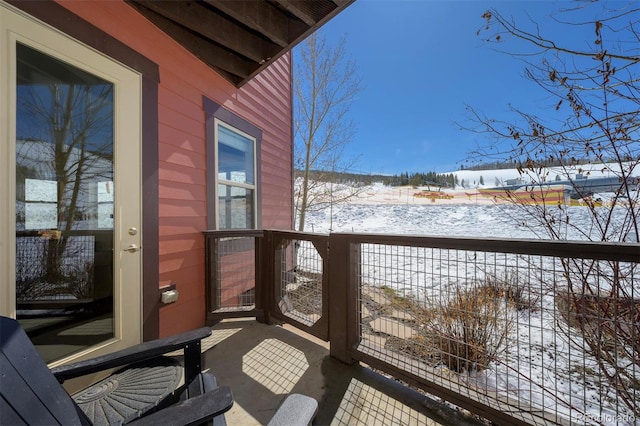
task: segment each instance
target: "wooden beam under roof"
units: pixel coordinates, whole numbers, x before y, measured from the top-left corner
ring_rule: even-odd
[[[133,5],[139,10],[144,11],[145,17],[149,20],[209,66],[214,68],[225,78],[236,84],[240,82],[254,69],[253,62],[239,56],[231,50],[227,50],[209,41],[186,28],[138,3]]]
[[[314,26],[318,20],[313,15],[309,7],[305,7],[305,3],[299,1],[283,0],[277,0],[277,3],[283,8],[301,20],[310,27]]]
[[[280,46],[254,33],[248,31],[237,23],[220,14],[204,4],[192,2],[146,1],[138,1],[137,3],[176,23],[213,41],[228,49],[239,53],[257,63],[262,63],[274,55],[280,50]]]
[[[268,2],[264,1],[258,2],[254,1],[236,0],[205,0],[205,2],[219,10],[253,30],[261,34],[283,47],[287,46],[290,42],[289,29],[289,20],[285,14],[279,9]],[[304,27],[303,23],[300,27]]]
[[[311,33],[355,0],[233,0],[125,0],[150,21],[237,87],[241,86]]]

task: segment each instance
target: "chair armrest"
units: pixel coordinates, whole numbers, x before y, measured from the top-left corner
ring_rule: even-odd
[[[210,327],[204,327],[199,329],[168,337],[147,342],[105,355],[74,363],[53,368],[51,371],[60,383],[63,383],[65,380],[85,375],[160,356],[166,353],[181,349],[188,350],[190,346],[197,346],[198,356],[200,351],[200,341],[212,334]]]
[[[178,404],[170,406],[145,417],[136,420],[128,424],[143,426],[155,426],[159,424],[184,425],[199,424],[216,416],[223,414],[231,408],[233,404],[233,397],[229,387],[221,387],[199,396],[188,399]]]

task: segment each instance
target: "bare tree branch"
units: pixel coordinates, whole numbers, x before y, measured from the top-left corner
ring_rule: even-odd
[[[511,106],[511,119],[496,120],[486,116],[472,106],[467,108],[472,125],[461,127],[477,134],[492,137],[494,142],[477,148],[474,155],[515,165],[531,192],[541,193],[550,182],[551,170],[567,179],[589,215],[590,224],[573,224],[568,205],[522,204],[516,196],[508,197],[535,225],[541,225],[550,239],[565,239],[570,228],[587,240],[640,244],[640,10],[634,2],[615,10],[608,10],[601,2],[580,2],[574,7],[559,12],[563,19],[553,18],[556,23],[568,27],[568,31],[589,28],[592,40],[585,40],[584,48],[570,47],[562,36],[551,38],[544,35],[536,23],[518,23],[493,10],[484,13],[485,27],[477,33],[488,32],[485,41],[503,46],[510,41],[526,42],[524,51],[517,49],[502,51],[525,62],[525,77],[533,82],[554,101],[547,111],[530,112]],[[640,304],[633,280],[638,273],[638,265],[618,262],[578,262],[567,258],[563,263],[563,275],[553,286],[559,310],[567,314],[565,333],[574,340],[573,330],[578,329],[587,349],[597,360],[602,375],[626,407],[636,416],[640,416],[640,402],[634,393],[640,386]],[[600,174],[617,179],[619,185],[611,191],[608,203],[599,204],[590,199],[593,194],[579,185],[576,169],[585,178]],[[584,21],[584,12],[588,7],[597,7],[602,18]]]
[[[348,194],[333,191],[332,185],[327,191],[318,189],[323,182],[314,181],[311,177],[311,171],[325,171],[327,181],[331,183],[335,174],[347,170],[353,166],[353,160],[344,158],[344,149],[354,136],[355,128],[354,123],[348,119],[351,104],[360,90],[360,82],[354,62],[348,59],[345,50],[346,38],[342,38],[336,46],[329,46],[324,38],[316,33],[308,38],[297,51],[294,79],[295,149],[295,169],[300,173],[294,194],[297,225],[298,230],[303,231],[307,212],[345,201],[358,194],[357,188]]]

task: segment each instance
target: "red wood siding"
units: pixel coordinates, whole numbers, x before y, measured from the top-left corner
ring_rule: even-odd
[[[202,105],[203,94],[261,129],[263,133],[261,150],[262,224],[264,228],[292,229],[292,170],[290,66],[290,55],[286,55],[242,88],[237,89],[168,37],[129,6],[119,1],[95,2],[59,1],[63,6],[159,65],[160,77],[158,114],[159,120],[159,287],[175,282],[181,297],[177,303],[162,307],[160,311],[160,335],[164,336],[201,326],[205,321],[204,250],[202,231],[206,229],[205,116]]]

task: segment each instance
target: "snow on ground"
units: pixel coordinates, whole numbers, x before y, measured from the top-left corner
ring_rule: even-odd
[[[505,201],[495,200],[490,197],[483,196],[474,189],[466,190],[444,190],[439,193],[446,194],[449,198],[430,198],[413,196],[427,187],[390,187],[377,183],[363,189],[358,196],[352,199],[347,203],[307,212],[306,230],[313,232],[348,232],[445,236],[500,238],[547,238],[544,229],[536,225],[529,214],[524,210]],[[570,215],[573,228],[565,229],[567,239],[584,240],[578,229],[586,229],[592,225],[587,208],[579,206],[562,206]],[[552,206],[549,211],[559,213],[558,209]]]
[[[579,424],[635,424],[636,420],[626,412],[622,404],[615,408],[616,396],[599,374],[595,360],[585,354],[573,338],[570,343],[564,334],[556,331],[558,320],[552,293],[541,298],[541,308],[538,312],[519,313],[516,335],[512,335],[512,343],[517,345],[518,349],[501,362],[475,377],[471,376],[467,379],[479,385],[512,395],[516,395],[536,406],[556,410]],[[344,232],[499,238],[544,238],[544,231],[537,228],[523,210],[511,205],[494,203],[492,199],[480,196],[475,189],[442,190],[450,197],[444,198],[422,198],[413,196],[423,190],[432,190],[436,188],[388,187],[378,183],[365,188],[358,197],[345,204],[337,205],[318,211],[308,212],[306,230],[314,232]],[[378,285],[391,283],[398,290],[416,288],[416,281],[428,281],[423,272],[406,263],[402,265],[394,265],[389,269],[397,273],[392,277],[378,277]],[[472,180],[482,175],[485,182],[492,187],[496,178],[509,179],[517,177],[517,172],[508,170],[494,173],[464,171],[458,173]],[[585,228],[591,224],[587,208],[578,206],[564,206],[573,223]],[[440,285],[425,290],[424,296],[429,297],[428,293],[445,291]],[[585,377],[583,371],[577,372],[576,365],[585,370],[594,371],[593,376]],[[567,239],[584,239],[584,237],[568,231]],[[382,259],[370,263],[380,266]],[[528,360],[519,359],[525,353]],[[376,278],[372,277],[372,283],[376,284]]]

